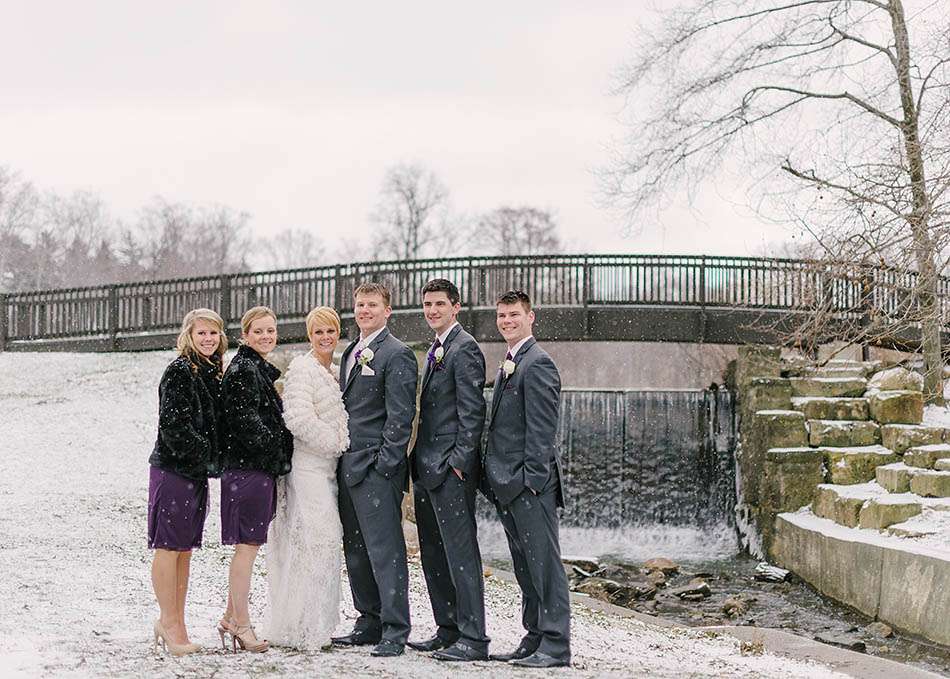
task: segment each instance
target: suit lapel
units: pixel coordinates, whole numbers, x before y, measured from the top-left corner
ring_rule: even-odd
[[[443,364],[447,359],[450,344],[458,335],[462,329],[461,325],[456,325],[450,332],[442,346],[443,350]],[[426,368],[424,372],[423,381],[420,393],[424,393],[435,370],[435,364],[430,365],[427,352]]]
[[[367,346],[375,355],[378,351],[378,348],[388,335],[389,333],[388,328],[384,327],[372,342]],[[347,380],[343,393],[345,395],[355,381],[361,370],[354,370],[351,377]],[[353,345],[347,349],[349,351]]]
[[[350,343],[344,352],[341,358],[341,373],[340,388],[343,393],[345,393],[351,381],[350,376],[350,372],[346,370],[349,357],[354,350],[358,343],[358,339]]]
[[[500,368],[494,384],[491,418],[492,427],[494,423],[495,414],[498,408],[503,394],[504,388],[510,378],[505,376],[502,368]],[[537,341],[532,337],[521,346],[516,354],[512,359],[517,365],[520,357],[523,357],[526,353]]]

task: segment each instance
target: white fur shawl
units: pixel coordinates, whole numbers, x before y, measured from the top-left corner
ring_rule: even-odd
[[[334,364],[332,375],[309,353],[295,358],[288,367],[283,394],[285,424],[294,436],[294,457],[309,455],[332,459],[341,455],[349,446],[348,421],[338,382],[339,368]]]

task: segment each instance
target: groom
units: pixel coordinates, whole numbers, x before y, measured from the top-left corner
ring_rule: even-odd
[[[418,366],[413,352],[388,331],[386,324],[391,312],[389,289],[378,283],[363,283],[356,289],[354,311],[361,338],[348,346],[342,355],[341,388],[348,417],[350,448],[341,456],[338,470],[340,515],[343,527],[344,556],[354,604],[359,616],[350,635],[331,639],[337,645],[375,645],[371,655],[388,657],[402,655],[410,627],[406,550],[402,527],[401,503],[407,483],[406,453],[415,414],[415,401]]]
[[[495,379],[484,471],[509,544],[517,582],[522,591],[522,622],[527,632],[514,652],[490,656],[519,666],[537,668],[568,666],[570,662],[570,608],[567,578],[561,562],[556,507],[564,505],[557,451],[557,431],[560,401],[560,377],[554,362],[532,336],[535,317],[528,294],[514,289],[502,295],[496,304],[496,324],[509,349]]]
[[[419,651],[434,651],[433,658],[445,661],[469,661],[486,660],[489,640],[485,633],[484,590],[482,564],[477,539],[475,502],[480,470],[479,452],[486,408],[483,390],[485,379],[485,360],[477,342],[457,321],[460,305],[459,290],[450,280],[434,278],[422,288],[423,309],[426,322],[436,335],[428,354],[420,396],[420,416],[416,441],[410,459],[422,565],[434,617],[438,627],[436,637],[423,641],[409,641],[410,646]]]

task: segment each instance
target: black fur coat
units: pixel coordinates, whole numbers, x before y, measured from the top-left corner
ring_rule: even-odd
[[[212,365],[202,361],[194,362],[187,357],[179,356],[166,368],[159,386],[159,419],[158,436],[149,460],[150,465],[197,480],[217,475],[220,462],[216,419],[221,377],[219,358]]]
[[[242,345],[224,375],[221,394],[222,470],[238,469],[263,471],[275,477],[290,472],[294,438],[284,425],[282,401],[274,386],[274,382],[280,375],[280,371],[252,349]]]

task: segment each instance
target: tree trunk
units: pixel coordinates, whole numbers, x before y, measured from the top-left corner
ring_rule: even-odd
[[[927,403],[943,403],[942,377],[943,369],[940,332],[942,323],[938,292],[939,278],[935,262],[936,256],[934,243],[929,230],[932,205],[927,191],[925,167],[919,136],[919,124],[910,72],[910,46],[902,0],[891,0],[888,4],[895,40],[897,62],[896,66],[903,117],[901,129],[908,161],[912,192],[913,209],[907,220],[911,231],[918,272],[917,286],[914,291],[920,313],[924,370],[924,398]]]

